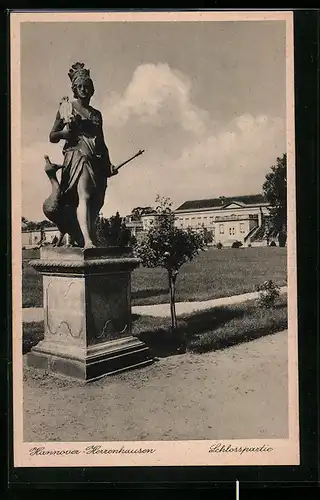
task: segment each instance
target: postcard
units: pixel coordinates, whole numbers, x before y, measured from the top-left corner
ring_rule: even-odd
[[[13,412],[14,467],[299,465],[297,301],[293,25],[292,11],[65,12],[12,12],[10,16],[12,224]]]

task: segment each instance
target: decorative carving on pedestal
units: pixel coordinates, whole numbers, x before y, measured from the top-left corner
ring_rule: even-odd
[[[67,320],[63,320],[58,323],[58,326],[54,327],[51,323],[49,317],[50,304],[49,293],[50,286],[52,285],[52,278],[48,283],[45,292],[45,327],[50,334],[54,336],[60,333],[64,334],[63,333],[63,326],[65,326],[68,334],[72,337],[76,339],[80,338],[83,333],[84,327],[84,321],[82,321],[79,329],[73,329]],[[73,280],[68,284],[66,289],[63,294],[63,298],[67,300],[71,287],[77,283]]]
[[[103,338],[107,333],[108,329],[108,326],[111,325],[113,332],[115,329],[112,320],[107,320],[100,334],[96,335],[96,338],[99,339]],[[128,328],[128,327],[127,323],[122,330],[117,333],[122,334],[126,332]]]

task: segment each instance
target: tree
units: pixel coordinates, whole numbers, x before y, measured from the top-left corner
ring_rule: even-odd
[[[30,221],[26,218],[22,216],[21,219],[21,225],[22,229],[35,230],[42,230],[46,228],[53,227],[55,227],[55,224],[48,220],[36,221]]]
[[[155,209],[155,219],[154,223],[135,247],[135,253],[141,260],[143,266],[151,268],[162,267],[166,269],[168,278],[170,301],[171,323],[172,331],[177,327],[177,321],[175,303],[176,282],[181,266],[188,261],[190,261],[202,250],[206,247],[203,230],[194,230],[190,227],[185,229],[174,227],[175,217],[174,213],[171,209],[171,201],[167,198],[161,198],[158,196],[156,200],[157,206]]]
[[[145,206],[147,207],[137,207],[132,210],[131,215],[131,219],[135,221],[140,221],[142,215],[151,214],[154,212],[154,208],[149,206]]]
[[[55,224],[52,222],[48,220],[44,220],[39,223],[39,228],[43,229],[46,228],[55,227]]]
[[[271,171],[266,176],[265,182],[262,187],[265,196],[270,205],[269,211],[270,215],[269,221],[270,223],[270,232],[276,232],[278,235],[279,246],[284,247],[286,243],[287,235],[287,155],[283,154],[282,158],[278,157],[276,165],[271,166]]]
[[[127,228],[125,223],[120,216],[119,211],[108,219],[101,216],[98,217],[96,224],[96,230],[98,245],[102,247],[114,246],[125,247],[131,245],[131,231]]]

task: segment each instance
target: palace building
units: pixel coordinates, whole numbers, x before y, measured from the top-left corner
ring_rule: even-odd
[[[22,248],[28,249],[31,248],[35,248],[41,246],[49,245],[54,243],[59,240],[60,233],[57,227],[53,226],[54,227],[48,227],[41,229],[34,229],[32,230],[24,228],[22,230]],[[69,235],[65,235],[65,240],[68,244],[69,240]]]
[[[212,235],[212,244],[216,244],[220,243],[224,246],[232,246],[233,243],[240,242],[245,246],[251,245],[254,246],[266,245],[276,238],[273,234],[268,241],[266,237],[267,222],[269,216],[268,203],[262,194],[255,194],[241,196],[194,200],[189,200],[185,202],[175,210],[176,222],[177,227],[206,228]],[[147,230],[154,221],[155,215],[150,214],[142,217],[144,231]]]

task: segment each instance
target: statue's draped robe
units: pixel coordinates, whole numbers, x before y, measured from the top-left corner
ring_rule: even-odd
[[[73,106],[75,118],[75,122],[71,125],[74,131],[73,138],[66,142],[63,149],[64,159],[60,186],[62,196],[66,199],[72,199],[73,203],[78,204],[77,185],[80,176],[84,169],[86,169],[91,179],[93,188],[96,192],[97,202],[103,202],[105,192],[107,185],[107,179],[110,175],[110,163],[108,151],[106,148],[101,132],[101,114],[92,109],[87,117],[82,116]]]

